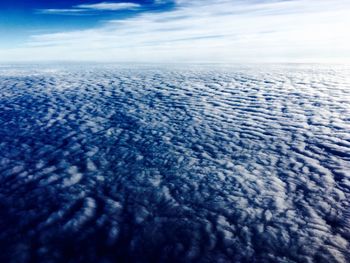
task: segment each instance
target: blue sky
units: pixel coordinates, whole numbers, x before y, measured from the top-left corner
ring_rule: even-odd
[[[0,28],[1,38],[0,47],[9,46],[13,46],[13,44],[21,44],[27,38],[33,35],[41,33],[52,33],[57,32],[91,28],[102,24],[107,20],[126,18],[148,11],[156,12],[169,10],[174,4],[170,1],[155,2],[151,0],[137,1],[130,1],[126,3],[113,1],[75,0],[62,0],[58,1],[42,0],[6,0],[0,2]]]
[[[182,0],[107,1],[84,0],[63,0],[59,1],[39,0],[10,0],[0,2],[0,61],[92,61],[125,62],[324,62],[350,62],[350,57],[350,1],[346,0]]]

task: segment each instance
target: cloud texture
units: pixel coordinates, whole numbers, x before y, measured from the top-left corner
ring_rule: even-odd
[[[313,66],[304,67],[287,66],[256,68],[146,68],[102,66],[96,67],[81,66],[64,70],[58,67],[0,68],[1,93],[0,98],[0,254],[1,262],[256,262],[349,262],[350,212],[350,132],[350,93],[349,68],[328,68]]]

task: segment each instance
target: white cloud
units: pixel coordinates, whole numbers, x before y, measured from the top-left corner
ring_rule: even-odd
[[[100,2],[102,3],[92,4],[87,4],[77,5],[76,8],[86,9],[101,10],[112,10],[110,11],[120,10],[131,9],[140,7],[141,5],[134,3],[114,3]]]
[[[72,9],[41,9],[36,11],[36,13],[41,14],[53,14],[70,15],[77,15],[82,14],[84,10],[75,8],[70,8]]]
[[[134,3],[124,2],[126,3],[114,3],[100,2],[102,3],[90,4],[85,4],[77,5],[72,8],[68,9],[43,9],[37,10],[37,13],[46,14],[52,14],[71,15],[84,14],[88,13],[92,11],[113,11],[124,10],[133,9],[141,7],[141,5]]]
[[[109,21],[99,28],[69,32],[64,32],[52,34],[34,35],[23,47],[10,50],[0,51],[0,58],[11,60],[33,59],[54,60],[58,59],[69,60],[126,61],[152,62],[181,62],[188,61],[243,62],[289,61],[293,62],[344,61],[350,61],[350,37],[348,33],[350,26],[350,2],[343,0],[334,0],[308,1],[304,0],[286,1],[266,1],[258,3],[254,1],[211,0],[201,1],[186,1],[178,0],[176,9],[171,11],[159,13],[144,13],[138,16],[122,20]]]

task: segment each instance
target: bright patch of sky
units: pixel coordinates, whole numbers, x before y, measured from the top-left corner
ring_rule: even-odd
[[[0,3],[0,61],[96,61],[119,62],[350,62],[350,0],[265,0],[261,1],[251,0],[181,0],[169,1],[165,0],[145,1],[80,1],[76,0],[55,2],[14,0]]]

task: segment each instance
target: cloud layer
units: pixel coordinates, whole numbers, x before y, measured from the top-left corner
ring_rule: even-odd
[[[306,67],[296,66],[253,68],[208,68],[124,67],[102,66],[46,67],[0,67],[0,251],[0,262],[204,262],[316,262],[347,263],[350,259],[350,95],[350,68]]]

